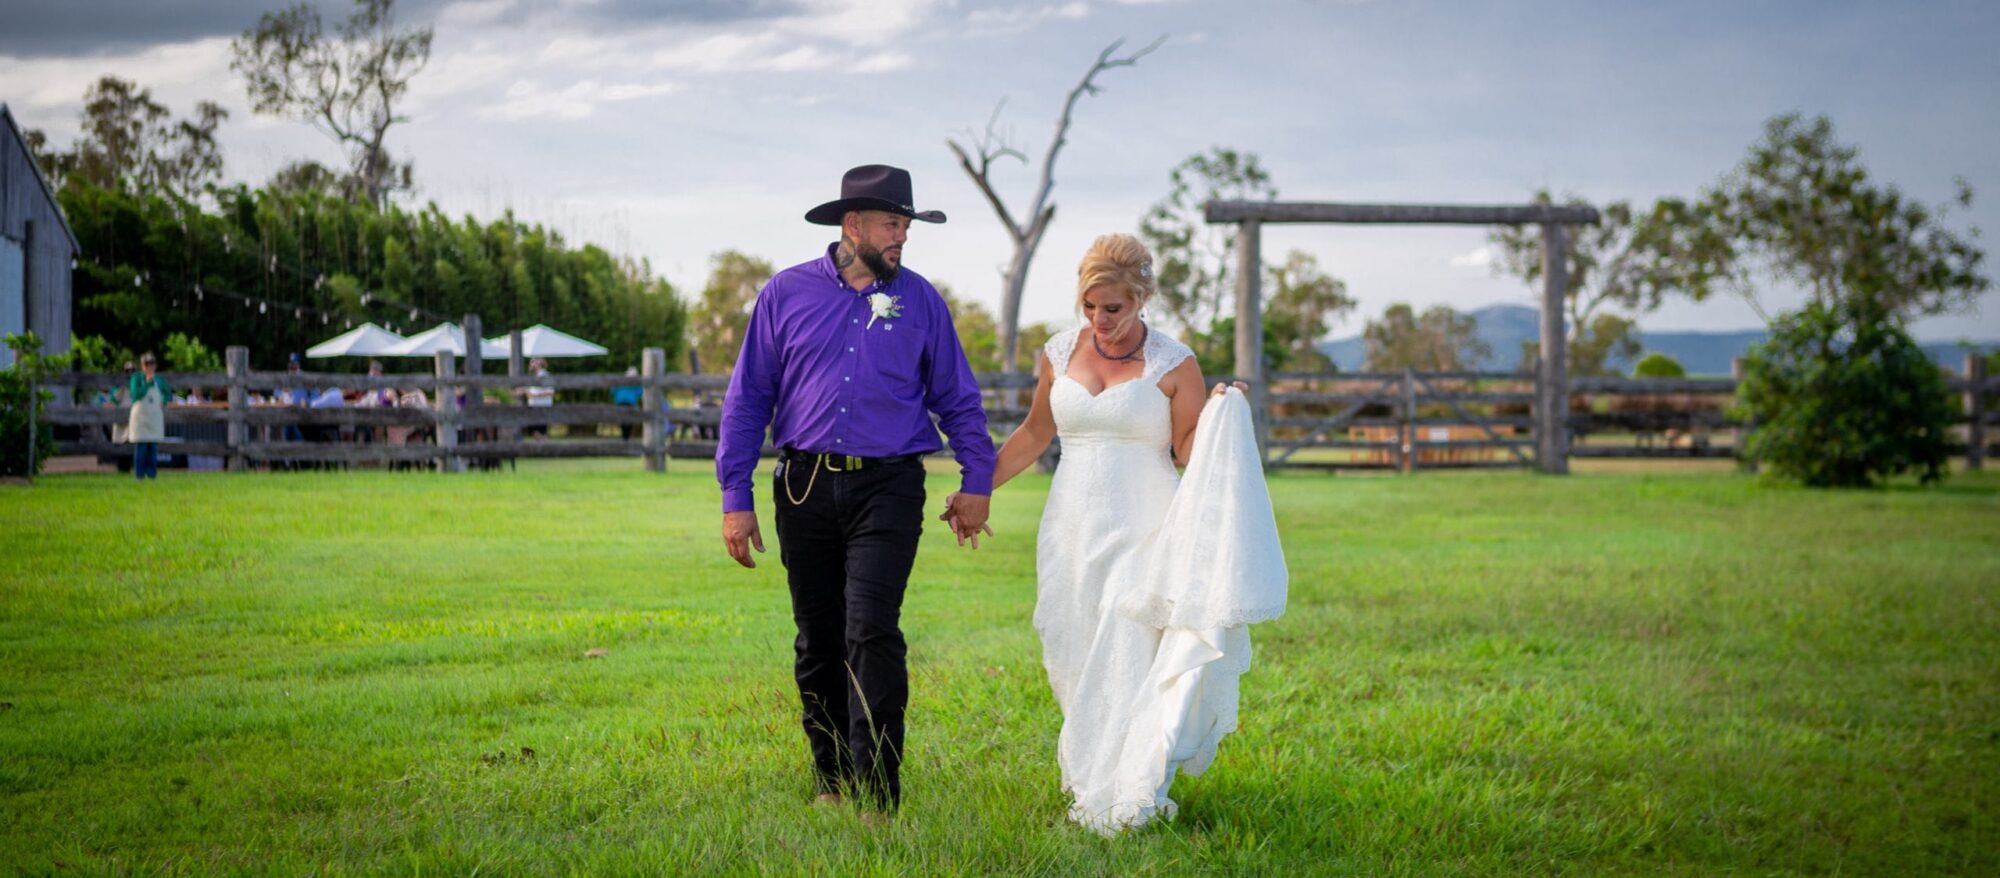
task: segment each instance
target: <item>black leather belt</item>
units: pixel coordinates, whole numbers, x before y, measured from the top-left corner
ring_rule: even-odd
[[[780,450],[780,459],[790,463],[805,464],[817,462],[821,469],[830,472],[854,471],[921,460],[923,455],[916,453],[883,457],[863,457],[834,453],[812,452],[789,448]]]

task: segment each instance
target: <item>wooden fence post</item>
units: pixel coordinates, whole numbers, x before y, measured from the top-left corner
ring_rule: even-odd
[[[41,403],[40,396],[41,389],[33,369],[27,369],[28,385],[27,408],[27,458],[24,470],[26,481],[32,486],[37,469],[36,458]]]
[[[476,379],[483,374],[483,366],[481,334],[483,329],[480,317],[476,314],[466,314],[463,318],[462,329],[465,336],[464,377]],[[483,403],[483,388],[469,385],[466,402],[466,408],[477,407]]]
[[[443,472],[463,472],[463,462],[456,452],[458,444],[458,405],[455,387],[449,382],[456,377],[455,358],[449,351],[438,351],[435,355],[435,371],[437,379],[435,418],[437,442],[441,454],[440,467]]]
[[[513,377],[520,377],[524,372],[523,340],[521,330],[515,329],[509,332],[508,376]],[[517,424],[505,427],[504,439],[509,442],[519,442],[521,438],[521,427]],[[510,389],[510,393],[516,389]]]
[[[1270,419],[1268,408],[1269,395],[1262,358],[1262,321],[1260,296],[1261,262],[1260,249],[1261,223],[1253,219],[1240,222],[1236,244],[1236,264],[1235,376],[1249,386],[1248,400],[1252,413],[1260,463],[1268,464],[1269,425]]]
[[[227,391],[227,427],[226,440],[229,451],[227,466],[229,471],[241,472],[248,470],[248,460],[243,450],[247,442],[246,414],[248,407],[247,393],[248,351],[246,346],[228,346],[225,350]]]
[[[1537,452],[1540,471],[1547,474],[1568,474],[1568,418],[1569,410],[1564,317],[1566,301],[1567,269],[1566,228],[1559,222],[1544,222],[1543,227],[1542,255],[1544,294],[1541,307],[1539,365],[1537,380]]]
[[[1751,437],[1756,431],[1756,422],[1754,417],[1748,417],[1738,429],[1738,437],[1736,445],[1736,456],[1742,469],[1747,473],[1754,474],[1758,472],[1757,461],[1748,454],[1748,447]],[[1740,394],[1746,371],[1745,360],[1741,357],[1732,358],[1731,370],[1732,378],[1736,383],[1735,392]]]
[[[1418,470],[1418,450],[1416,387],[1413,370],[1406,367],[1403,377],[1403,422],[1400,432],[1403,440],[1400,447],[1402,459],[1402,471],[1413,474]]]
[[[1976,471],[1982,470],[1986,444],[1985,427],[1986,413],[1984,385],[1986,378],[1986,360],[1980,353],[1970,352],[1965,355],[1963,372],[1967,382],[1967,388],[1964,395],[1964,408],[1968,419],[1966,464],[1967,470]]]
[[[664,433],[661,415],[664,392],[659,382],[665,371],[665,354],[663,348],[649,347],[642,350],[642,374],[643,378],[641,407],[645,415],[642,428],[642,446],[644,450],[645,470],[651,472],[664,472],[666,468]]]

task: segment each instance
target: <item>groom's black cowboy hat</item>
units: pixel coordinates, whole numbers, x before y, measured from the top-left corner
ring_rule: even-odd
[[[884,165],[864,165],[850,169],[843,175],[840,198],[815,207],[804,215],[808,222],[823,225],[839,225],[847,211],[869,210],[884,211],[931,223],[943,223],[946,219],[944,212],[934,210],[919,212],[913,206],[911,178],[907,170]]]

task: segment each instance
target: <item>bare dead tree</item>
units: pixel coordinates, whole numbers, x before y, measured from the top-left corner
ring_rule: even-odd
[[[999,316],[997,346],[1003,372],[1016,373],[1016,352],[1021,298],[1031,261],[1056,211],[1049,198],[1053,183],[1053,166],[1066,138],[1075,105],[1081,97],[1102,91],[1093,81],[1101,73],[1112,68],[1134,66],[1138,60],[1158,48],[1167,39],[1163,35],[1141,49],[1125,57],[1113,57],[1125,41],[1117,40],[1105,48],[1064,102],[1053,137],[1041,165],[1038,185],[1029,210],[1023,215],[1029,219],[1025,226],[1011,213],[990,182],[995,161],[1008,156],[1027,164],[1027,155],[1007,144],[1006,139],[995,127],[1005,102],[1001,101],[982,132],[968,132],[969,149],[956,140],[948,139],[947,144],[959,160],[961,166],[987,199],[1014,242],[1015,250],[1002,278],[1004,290]]]
[[[383,144],[390,127],[410,120],[395,109],[407,96],[410,80],[428,63],[434,28],[427,26],[397,32],[393,14],[394,0],[354,0],[356,8],[331,36],[324,32],[318,9],[306,3],[262,15],[257,25],[232,42],[232,70],[243,74],[253,112],[307,120],[349,150],[354,197],[380,208],[391,189],[410,188],[411,164],[393,162]]]

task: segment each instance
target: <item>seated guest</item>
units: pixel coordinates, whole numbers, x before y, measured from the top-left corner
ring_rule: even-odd
[[[293,385],[279,388],[273,397],[278,404],[286,406],[304,406],[311,400],[311,393],[302,386]],[[286,424],[284,428],[284,440],[290,442],[304,441],[305,435],[297,424]],[[296,377],[302,373],[302,364],[298,354],[294,352],[289,354],[287,368],[288,376]]]
[[[384,407],[394,407],[396,403],[396,395],[393,389],[385,387],[364,392],[363,396],[374,399],[373,405]],[[380,361],[370,359],[367,375],[372,378],[379,378],[384,373]]]
[[[535,408],[546,408],[554,406],[555,388],[547,386],[532,386],[518,389],[516,392],[525,398],[526,406]],[[526,425],[522,428],[524,436],[538,436],[546,438],[548,434],[548,423]],[[530,373],[537,377],[545,377],[550,373],[545,359],[538,357],[531,361]]]
[[[311,392],[299,384],[280,387],[274,394],[274,399],[279,403],[285,405],[306,405],[312,398]],[[296,378],[302,374],[302,365],[298,353],[290,353],[287,368],[288,377]]]
[[[352,402],[353,406],[361,408],[394,408],[397,404],[397,396],[393,388],[384,388],[362,390]],[[369,443],[375,442],[376,432],[372,425],[362,425],[355,428],[355,437],[358,442]],[[382,376],[382,368],[379,361],[370,360],[367,375],[372,378]]]

